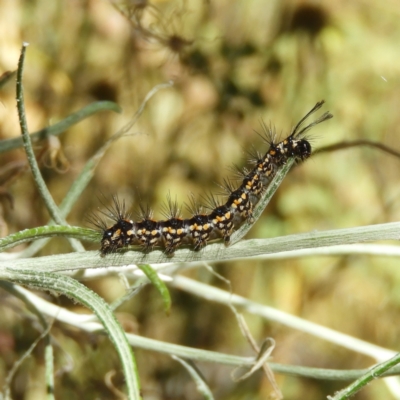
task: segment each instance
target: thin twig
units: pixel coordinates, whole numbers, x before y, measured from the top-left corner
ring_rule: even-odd
[[[60,225],[67,225],[51,195],[42,176],[34,154],[27,124],[25,111],[24,98],[24,93],[22,81],[23,71],[26,49],[29,44],[24,41],[21,51],[21,53],[18,64],[16,86],[16,97],[19,120],[25,151],[27,155],[28,161],[31,168],[35,183],[44,202],[53,220]],[[71,245],[75,251],[84,251],[84,248],[81,243],[73,239],[69,239]]]
[[[353,141],[344,141],[330,145],[320,148],[313,153],[313,156],[323,153],[336,151],[338,150],[342,150],[354,147],[365,146],[375,148],[394,156],[397,158],[400,158],[400,152],[396,151],[381,143],[367,140],[357,140]]]
[[[329,400],[345,400],[352,396],[364,387],[373,380],[383,376],[383,374],[390,370],[393,367],[400,363],[400,352],[390,359],[377,365],[372,368],[365,374],[355,381],[350,384],[349,386],[337,393],[333,396],[328,397]]]

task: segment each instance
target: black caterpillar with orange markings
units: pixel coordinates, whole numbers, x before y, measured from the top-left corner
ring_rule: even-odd
[[[304,116],[292,130],[289,136],[279,142],[275,142],[275,135],[272,129],[263,125],[264,131],[263,139],[270,146],[264,155],[256,152],[252,160],[253,168],[240,171],[241,183],[237,188],[230,179],[225,181],[223,187],[227,195],[227,200],[223,203],[219,203],[215,197],[211,195],[207,198],[207,204],[204,208],[196,204],[192,196],[188,209],[192,213],[192,217],[185,219],[181,217],[181,208],[168,196],[164,212],[165,220],[157,221],[152,218],[152,209],[140,205],[139,221],[133,221],[126,210],[125,203],[119,201],[117,197],[113,197],[113,206],[101,212],[115,223],[110,227],[102,220],[97,218],[91,221],[102,231],[100,254],[104,256],[130,245],[141,245],[146,252],[151,250],[156,246],[161,246],[167,255],[172,256],[177,248],[182,244],[189,244],[197,251],[206,246],[208,241],[215,238],[222,238],[225,245],[229,245],[231,233],[245,221],[253,222],[253,208],[279,168],[293,158],[298,162],[306,160],[311,154],[311,146],[309,142],[304,136],[306,132],[314,126],[333,117],[328,111],[313,122],[303,127],[303,124],[308,117],[322,107],[325,101],[320,101]]]

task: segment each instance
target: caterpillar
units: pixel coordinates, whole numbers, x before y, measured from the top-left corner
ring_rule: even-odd
[[[304,126],[305,120],[322,107],[325,101],[320,101],[297,123],[286,138],[278,142],[274,130],[264,124],[262,138],[268,145],[268,149],[264,155],[258,152],[252,155],[251,163],[252,167],[236,171],[242,181],[237,187],[232,180],[225,180],[222,186],[226,194],[225,202],[220,203],[214,195],[208,195],[205,206],[200,206],[191,195],[187,209],[191,214],[191,218],[182,218],[181,208],[168,194],[163,213],[165,220],[155,221],[151,208],[140,205],[139,210],[138,221],[134,221],[126,209],[125,202],[113,196],[113,205],[99,212],[114,222],[110,227],[103,219],[96,218],[92,219],[92,223],[101,231],[100,255],[103,257],[120,249],[132,245],[141,245],[145,252],[151,251],[154,247],[159,246],[163,248],[166,255],[172,256],[177,248],[183,244],[190,244],[195,251],[201,250],[211,239],[222,238],[227,247],[230,242],[230,235],[245,221],[252,223],[253,219],[252,210],[278,170],[291,159],[301,163],[311,156],[312,146],[304,135],[314,126],[333,117],[332,113],[326,112],[308,125]]]

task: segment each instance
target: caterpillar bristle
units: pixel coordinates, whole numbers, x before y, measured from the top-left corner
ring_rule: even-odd
[[[86,216],[85,217],[85,221],[91,226],[102,232],[106,229],[107,229],[108,225],[103,217],[102,217],[98,214],[103,214],[101,210],[99,208],[97,212],[91,212]]]
[[[207,193],[201,197],[203,202],[203,207],[207,210],[211,211],[216,208],[224,204],[222,200],[222,196],[211,192]]]
[[[186,222],[189,234],[195,251],[199,251],[206,246],[213,228],[209,221],[209,216],[205,212],[204,207],[196,201],[195,197],[192,192],[189,197],[189,201],[186,205],[187,210],[191,213],[191,217]]]
[[[260,123],[262,129],[262,133],[261,133],[256,130],[254,130],[257,135],[269,146],[272,146],[277,143],[277,135],[276,128],[272,125],[271,121],[268,126],[261,118]]]
[[[137,242],[141,245],[145,252],[152,250],[155,246],[159,244],[161,238],[161,234],[159,224],[156,220],[153,219],[153,212],[150,206],[141,204],[140,202],[139,207],[139,213],[138,211],[139,222],[136,222],[136,236]]]
[[[217,184],[217,186],[221,189],[217,191],[216,192],[214,196],[216,196],[225,198],[228,197],[237,187],[237,185],[235,184],[233,179],[224,178],[222,184]],[[219,201],[213,201],[212,203],[216,202],[218,205]],[[208,199],[206,199],[207,202],[211,204]]]
[[[99,219],[93,221],[98,228],[102,231],[102,235],[100,252],[101,256],[104,256],[130,244],[132,242],[134,235],[134,223],[130,218],[130,213],[127,213],[124,199],[120,201],[117,196],[113,195],[112,198],[112,206],[103,204],[106,211],[100,210],[100,213],[112,221],[112,226],[108,225],[104,219]]]
[[[307,131],[309,128],[307,127],[300,130],[301,127],[305,121],[309,117],[321,108],[325,102],[324,100],[317,102],[313,108],[296,124],[289,136],[290,137],[299,137],[305,132],[305,128]],[[311,127],[317,124],[314,123],[314,125],[312,124],[308,126]],[[324,114],[328,114],[330,113],[326,113]]]
[[[311,129],[313,127],[323,122],[332,118],[333,118],[333,116],[330,112],[326,112],[320,117],[305,127],[300,130],[297,134],[296,137],[300,137],[304,135],[304,133]]]
[[[159,222],[159,227],[161,231],[162,238],[164,246],[165,252],[168,256],[172,256],[176,249],[181,245],[188,234],[188,230],[187,223],[182,218],[181,213],[181,209],[178,205],[177,201],[171,198],[170,194],[167,195],[167,202],[164,206],[163,214],[167,220]]]
[[[145,205],[141,202],[139,202],[138,209],[136,215],[139,220],[151,220],[153,216],[153,211],[149,205]]]
[[[247,160],[249,164],[254,166],[263,161],[263,155],[253,144],[252,147],[246,152],[248,157]]]
[[[178,204],[176,197],[173,201],[169,192],[166,198],[166,202],[163,204],[161,212],[163,216],[164,217],[168,220],[169,219],[181,218],[182,217],[181,212],[181,208]]]

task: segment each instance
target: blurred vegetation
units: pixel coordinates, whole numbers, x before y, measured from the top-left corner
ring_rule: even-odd
[[[343,141],[364,139],[380,142],[399,152],[400,98],[399,5],[394,1],[380,3],[369,0],[355,2],[186,0],[182,1],[111,0],[35,1],[0,1],[0,74],[3,78],[0,90],[0,140],[20,135],[16,110],[14,77],[5,78],[15,70],[22,41],[29,42],[24,79],[28,123],[31,133],[58,121],[95,100],[113,100],[125,110],[121,116],[107,111],[90,117],[59,136],[36,144],[36,150],[48,188],[59,203],[91,155],[120,127],[130,119],[152,86],[173,79],[174,87],[160,92],[152,99],[130,135],[116,142],[99,165],[95,177],[68,218],[70,224],[84,226],[86,215],[101,205],[97,196],[116,194],[130,204],[142,201],[153,206],[159,216],[168,191],[183,204],[191,191],[198,197],[209,191],[220,191],[215,183],[232,174],[229,165],[246,166],[247,152],[252,146],[266,148],[255,131],[261,131],[260,121],[272,122],[283,135],[319,100],[324,99],[335,118],[317,128],[310,138],[315,148]],[[395,317],[400,312],[399,271],[397,259],[351,256],[279,261],[251,261],[226,263],[215,268],[232,282],[233,292],[387,348],[399,349],[400,328]],[[321,154],[292,170],[264,214],[250,233],[252,237],[269,237],[305,231],[341,228],[400,220],[399,159],[373,148],[360,146]],[[161,301],[154,288],[147,287],[116,312],[126,330],[165,341],[235,354],[253,355],[231,312],[225,307],[198,300],[185,293],[172,291],[173,305],[170,317],[164,316]],[[114,396],[105,380],[106,374],[120,366],[112,345],[104,337],[90,336],[56,322],[51,332],[56,342],[56,398],[108,399]],[[46,224],[49,217],[33,183],[22,148],[0,155],[0,236],[23,229]],[[366,368],[372,360],[254,316],[245,316],[257,342],[270,335],[277,341],[274,362],[329,368]],[[187,372],[168,356],[136,350],[145,399],[200,399]],[[0,320],[0,385],[6,372],[39,334],[18,301],[1,291],[2,309]],[[239,385],[230,380],[230,368],[205,363],[199,366],[217,399],[267,399],[272,388],[261,372]],[[38,386],[43,380],[43,349],[39,346],[19,371],[13,383],[13,399],[41,399]],[[276,376],[286,399],[323,399],[344,384]],[[110,302],[121,296],[125,288],[117,278],[107,278],[88,284]],[[365,400],[388,397],[387,388],[377,381],[353,398]],[[52,240],[41,254],[71,251],[66,240]],[[219,286],[224,285],[203,270],[194,270],[190,275]],[[55,300],[76,310],[77,306],[62,298]],[[112,383],[120,387],[122,376],[115,375]]]

